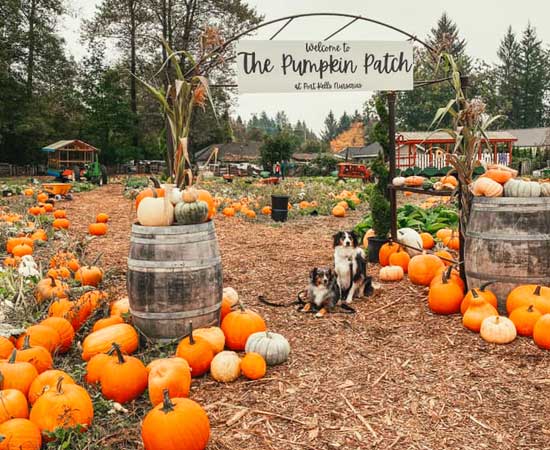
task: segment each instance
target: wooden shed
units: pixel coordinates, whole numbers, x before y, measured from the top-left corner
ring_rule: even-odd
[[[72,170],[74,166],[82,167],[85,165],[90,165],[96,160],[96,155],[100,150],[84,141],[76,140],[62,140],[46,146],[42,148],[42,151],[47,153],[48,157],[47,170],[48,175],[57,176],[65,170]]]

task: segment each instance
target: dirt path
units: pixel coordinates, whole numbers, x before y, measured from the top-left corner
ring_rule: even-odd
[[[406,282],[385,286],[381,296],[357,303],[356,315],[335,314],[321,320],[288,308],[271,308],[258,303],[257,296],[262,293],[274,301],[289,301],[304,287],[309,269],[316,265],[330,265],[332,260],[331,235],[340,228],[348,228],[359,219],[353,216],[342,220],[329,217],[311,218],[282,225],[254,224],[236,219],[215,219],[223,261],[225,284],[235,287],[245,302],[264,316],[270,328],[285,335],[292,345],[290,363],[270,369],[266,378],[255,382],[240,381],[224,386],[206,377],[194,382],[191,397],[206,407],[212,424],[211,450],[378,449],[549,449],[550,384],[548,380],[549,354],[538,350],[529,339],[518,339],[513,344],[500,347],[488,344],[462,327],[460,317],[433,316],[426,307],[426,292]],[[105,265],[123,272],[128,248],[128,235],[132,218],[128,201],[121,197],[122,186],[110,185],[88,193],[77,194],[67,209],[73,221],[73,233],[85,232],[88,223],[101,211],[111,215],[110,234],[91,243],[90,251],[105,251]]]

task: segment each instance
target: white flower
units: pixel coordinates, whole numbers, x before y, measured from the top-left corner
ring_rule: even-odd
[[[18,272],[21,276],[26,277],[40,276],[40,272],[38,271],[38,267],[36,263],[31,255],[26,255],[22,257],[21,262],[18,268]]]

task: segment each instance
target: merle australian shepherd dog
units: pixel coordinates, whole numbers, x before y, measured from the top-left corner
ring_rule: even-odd
[[[344,303],[348,305],[352,302],[353,298],[363,297],[372,293],[372,278],[367,275],[367,262],[364,250],[359,245],[357,235],[353,232],[340,231],[334,235],[334,261],[339,298]]]

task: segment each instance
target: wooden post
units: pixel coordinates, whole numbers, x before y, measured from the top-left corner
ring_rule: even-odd
[[[395,139],[396,135],[396,109],[395,111],[396,103],[396,94],[393,90],[387,93],[388,112],[389,124],[388,136],[389,146],[389,182],[391,183],[396,173],[396,159],[395,155],[396,145]],[[391,224],[390,231],[392,240],[397,240],[397,212],[396,191],[392,189],[389,189],[391,216]]]

